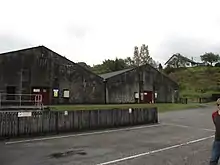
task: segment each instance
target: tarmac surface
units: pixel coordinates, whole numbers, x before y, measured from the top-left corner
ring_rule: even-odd
[[[87,133],[73,134],[54,136],[31,139],[26,139],[10,141],[0,142],[0,164],[3,165],[111,165],[115,164],[120,165],[202,165],[207,165],[209,162],[214,134],[214,126],[212,122],[211,114],[215,109],[215,107],[207,107],[203,108],[171,112],[159,114],[159,124],[153,125],[145,125],[133,127],[108,130]]]

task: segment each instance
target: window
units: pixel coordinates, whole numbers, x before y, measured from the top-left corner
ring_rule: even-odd
[[[155,91],[155,97],[157,100],[158,95],[157,91],[156,93]]]
[[[69,98],[69,90],[64,90],[63,95],[64,98]]]
[[[7,100],[15,100],[16,87],[14,86],[8,86],[6,87],[7,95]]]
[[[53,95],[54,97],[58,97],[59,90],[57,89],[53,89]]]
[[[139,97],[139,93],[137,92],[134,93],[135,99],[138,99]]]

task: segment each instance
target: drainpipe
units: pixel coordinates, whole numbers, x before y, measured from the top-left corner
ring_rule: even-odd
[[[106,87],[107,87],[106,83],[107,83],[106,79],[103,80],[104,84],[104,103],[107,104],[107,99],[106,96],[107,98],[106,91]]]
[[[137,70],[138,68],[138,90],[139,96],[138,103],[141,103],[141,75],[139,74],[141,74],[140,70],[140,66],[138,66]]]

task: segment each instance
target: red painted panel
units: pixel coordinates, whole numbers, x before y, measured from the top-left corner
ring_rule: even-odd
[[[144,102],[147,103],[152,103],[153,99],[153,92],[151,91],[144,91]]]
[[[47,88],[42,88],[34,87],[36,88],[32,88],[32,93],[34,94],[38,94],[42,95],[42,102],[44,105],[48,105],[49,103],[49,89]],[[37,90],[34,91],[34,89],[39,89],[39,91]]]

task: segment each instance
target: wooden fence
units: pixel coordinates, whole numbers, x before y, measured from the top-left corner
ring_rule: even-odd
[[[23,136],[35,136],[49,134],[57,134],[63,132],[74,132],[86,130],[108,128],[133,125],[144,124],[157,123],[158,119],[157,108],[150,108],[148,109],[127,109],[119,110],[121,109],[107,110],[88,110],[66,111],[51,111],[13,112],[0,112],[0,139],[9,138]]]

